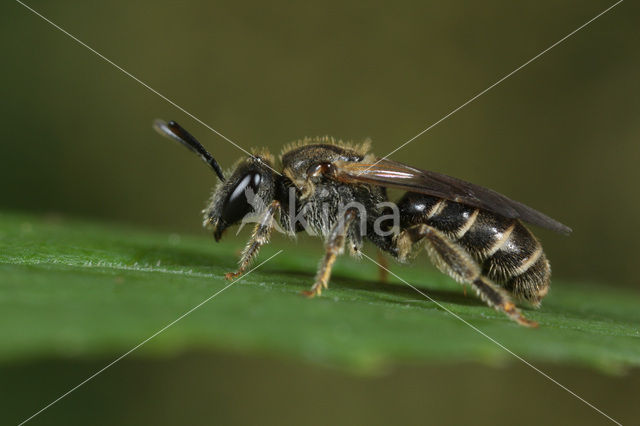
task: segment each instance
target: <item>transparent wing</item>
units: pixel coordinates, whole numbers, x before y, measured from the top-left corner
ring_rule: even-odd
[[[392,160],[384,159],[380,162],[370,164],[354,162],[338,162],[335,166],[333,177],[338,180],[347,183],[363,183],[421,193],[442,198],[474,207],[490,211],[504,217],[519,219],[525,222],[568,235],[572,229],[536,210],[492,190],[459,179],[435,172],[418,169]]]

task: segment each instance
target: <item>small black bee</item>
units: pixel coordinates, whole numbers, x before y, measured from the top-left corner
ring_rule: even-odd
[[[197,154],[212,167],[220,180],[204,213],[204,226],[212,231],[217,242],[228,227],[246,222],[248,217],[256,224],[252,236],[242,254],[237,272],[225,274],[228,280],[241,275],[267,242],[274,227],[290,235],[306,230],[322,236],[326,242],[326,253],[321,263],[313,286],[304,294],[313,297],[327,288],[333,264],[346,245],[354,256],[360,253],[365,238],[400,262],[407,262],[418,243],[424,245],[433,263],[442,271],[461,283],[471,285],[485,302],[521,325],[536,327],[536,323],[525,318],[511,300],[510,295],[526,300],[537,307],[550,288],[550,265],[539,242],[521,222],[526,222],[565,234],[571,233],[571,229],[535,210],[489,189],[434,172],[422,170],[387,159],[378,159],[368,151],[368,144],[354,146],[327,138],[306,139],[286,147],[280,157],[281,173],[276,171],[274,157],[266,151],[258,151],[236,163],[226,179],[215,160],[194,137],[176,123],[157,120],[153,126],[158,132],[179,142]],[[396,204],[388,201],[387,187],[407,191]]]

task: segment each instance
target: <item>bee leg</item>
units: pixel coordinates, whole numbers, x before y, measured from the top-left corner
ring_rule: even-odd
[[[347,233],[350,225],[356,217],[356,210],[350,209],[345,213],[344,217],[335,224],[328,235],[325,247],[326,251],[325,255],[321,263],[314,283],[310,290],[301,293],[308,297],[313,297],[321,294],[323,288],[328,288],[328,283],[331,273],[332,267],[338,255],[343,252]]]
[[[526,319],[511,300],[507,292],[482,274],[481,266],[461,247],[438,230],[425,224],[420,224],[407,229],[398,236],[398,246],[406,246],[410,243],[415,243],[425,238],[427,251],[436,266],[442,271],[462,283],[470,284],[484,302],[495,309],[503,312],[511,319],[524,326],[536,327],[538,323]]]
[[[265,210],[261,215],[258,222],[255,227],[251,237],[243,252],[242,252],[238,270],[235,272],[230,272],[225,274],[225,279],[230,280],[236,278],[243,274],[252,261],[257,255],[262,245],[268,243],[271,232],[273,228],[273,223],[275,215],[280,210],[280,205],[278,201],[273,201]]]
[[[383,254],[382,250],[378,250],[378,254],[377,259],[379,265],[378,272],[379,281],[385,283],[388,281],[388,263],[387,259]]]

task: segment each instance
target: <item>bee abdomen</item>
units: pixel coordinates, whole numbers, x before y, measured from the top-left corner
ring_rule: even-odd
[[[517,275],[512,276],[504,287],[511,292],[537,305],[544,296],[548,293],[550,280],[551,271],[549,262],[543,252],[538,259],[529,266],[527,270]]]
[[[444,232],[451,238],[467,250],[482,266],[484,275],[501,285],[515,295],[537,304],[548,291],[550,276],[550,266],[541,245],[529,230],[518,220],[505,218],[489,212],[447,201],[445,206],[437,214],[428,219],[429,224]]]
[[[528,229],[517,220],[511,220],[511,225],[502,233],[502,237],[491,250],[483,261],[483,273],[491,279],[500,284],[515,295],[528,300],[534,303],[538,303],[548,290],[550,275],[550,267],[541,245]]]
[[[459,229],[455,236],[458,242],[480,263],[495,253],[499,248],[503,246],[513,230],[513,220],[509,220],[485,211],[477,210],[476,218],[471,225],[465,224],[466,232],[462,233],[463,229]]]
[[[401,227],[405,229],[413,225],[424,223],[437,229],[466,250],[481,266],[483,274],[515,295],[536,304],[548,291],[550,276],[550,267],[541,245],[533,235],[519,220],[506,218],[484,210],[422,194],[406,193],[398,203],[401,211]]]
[[[457,240],[466,234],[476,221],[479,210],[462,204],[456,203],[441,199],[438,202],[427,215],[427,223],[448,235],[452,240]]]

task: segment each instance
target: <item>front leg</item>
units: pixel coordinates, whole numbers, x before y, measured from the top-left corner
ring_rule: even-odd
[[[251,237],[247,245],[243,251],[241,257],[238,270],[235,272],[230,272],[225,274],[225,279],[230,280],[236,278],[243,274],[252,261],[257,255],[262,245],[268,243],[274,224],[274,218],[280,207],[280,203],[277,201],[273,201],[265,210],[261,215],[255,227]]]
[[[350,225],[356,217],[356,209],[350,209],[345,213],[343,218],[338,220],[329,233],[325,247],[326,252],[321,264],[317,273],[315,282],[309,291],[303,291],[304,296],[313,297],[321,294],[323,288],[328,288],[328,283],[331,273],[332,267],[338,255],[343,252],[347,232]]]

